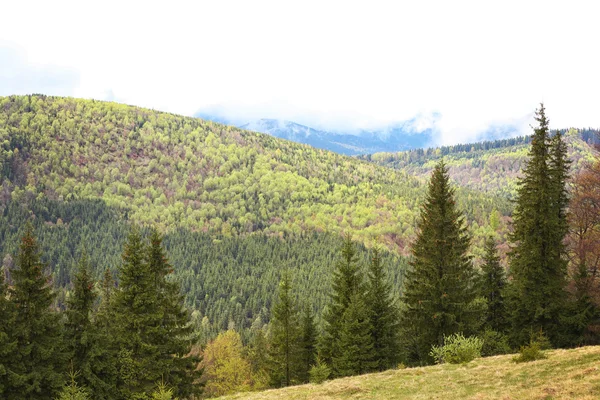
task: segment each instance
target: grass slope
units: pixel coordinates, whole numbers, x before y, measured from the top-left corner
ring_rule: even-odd
[[[243,393],[228,397],[227,399],[399,399],[591,399],[600,399],[600,345],[567,350],[554,350],[548,352],[550,358],[529,363],[515,364],[511,361],[512,355],[499,356],[479,359],[465,365],[444,365],[398,370],[334,380],[320,385],[306,385],[255,393]]]

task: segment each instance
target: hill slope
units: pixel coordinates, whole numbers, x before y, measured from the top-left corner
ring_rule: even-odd
[[[256,393],[244,393],[224,398],[229,399],[377,399],[476,399],[480,400],[505,399],[580,399],[590,400],[600,398],[600,347],[596,346],[565,350],[549,351],[549,359],[529,363],[515,364],[511,362],[512,355],[500,356],[478,359],[466,365],[444,365],[388,371],[380,373],[333,380],[320,385],[305,385]]]
[[[350,232],[359,241],[370,244],[376,239],[391,249],[403,251],[412,236],[418,208],[426,188],[407,173],[269,136],[215,123],[113,103],[41,96],[12,96],[0,99],[0,160],[2,165],[0,209],[10,200],[19,201],[45,196],[58,201],[73,199],[102,199],[108,206],[124,211],[132,221],[144,224],[154,224],[165,230],[181,228],[226,236],[256,232],[280,235],[305,231]],[[459,202],[472,221],[484,226],[492,209],[497,207],[504,215],[510,212],[510,203],[468,189],[459,189]]]

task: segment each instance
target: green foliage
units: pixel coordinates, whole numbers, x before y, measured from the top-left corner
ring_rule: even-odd
[[[512,361],[516,363],[529,362],[547,358],[546,352],[542,351],[550,348],[550,342],[540,329],[538,332],[530,334],[530,339],[528,344],[520,347],[519,355],[513,357]]]
[[[467,363],[481,356],[481,352],[484,340],[474,336],[466,337],[466,338],[460,333],[456,333],[449,336],[445,336],[443,346],[439,346],[433,345],[430,354],[438,364],[444,363],[457,364]]]
[[[177,400],[177,399],[174,395],[173,390],[169,388],[162,382],[161,382],[153,393],[151,399],[154,400]]]
[[[14,283],[9,292],[9,297],[17,311],[12,330],[12,336],[16,345],[10,356],[11,361],[8,366],[9,373],[6,392],[4,394],[4,399],[49,399],[57,395],[64,383],[63,374],[66,358],[66,353],[63,347],[62,332],[59,313],[51,309],[55,296],[49,283],[49,278],[44,272],[45,266],[41,261],[39,247],[34,236],[32,227],[28,225],[22,240],[15,268],[10,271]]]
[[[0,325],[0,395],[8,391],[10,382],[8,378],[9,370],[14,351],[17,345],[12,332],[16,316],[16,310],[14,304],[8,300],[8,289],[5,280],[5,271],[2,267],[0,270],[0,321],[3,321]]]
[[[362,374],[376,370],[378,366],[378,362],[375,351],[373,347],[372,326],[369,317],[369,311],[363,300],[363,295],[359,293],[355,293],[351,298],[349,303],[342,316],[339,336],[338,351],[334,353],[332,358],[333,368],[337,376],[349,376]]]
[[[567,232],[566,211],[568,200],[565,187],[568,164],[561,135],[550,137],[548,123],[543,105],[536,111],[536,120],[540,126],[535,128],[528,161],[520,181],[514,217],[514,231],[511,237],[514,247],[509,255],[512,280],[510,295],[511,318],[513,331],[512,337],[515,344],[523,344],[525,340],[524,332],[542,329],[549,334],[552,342],[556,344],[564,343],[564,337],[561,337],[559,325],[566,308],[566,279],[567,265],[564,239]]]
[[[77,382],[77,378],[79,374],[71,371],[69,375],[70,376],[70,380],[69,384],[65,385],[61,391],[56,399],[59,400],[88,400],[92,397],[89,394],[89,392],[85,386],[79,386]]]
[[[348,319],[348,323],[352,323],[359,322],[351,320],[354,316],[362,318],[366,317],[368,322],[368,315],[360,316],[347,314],[346,311],[354,298],[359,298],[364,295],[364,290],[363,275],[359,265],[355,247],[353,243],[350,235],[346,235],[343,245],[341,249],[341,254],[335,268],[331,292],[331,301],[324,313],[324,332],[320,344],[320,352],[325,362],[333,366],[333,376],[339,376],[340,372],[333,360],[342,356],[341,339],[342,328],[344,324],[344,319]]]
[[[481,349],[481,355],[485,357],[510,353],[512,349],[509,344],[508,336],[502,333],[488,329],[487,329],[479,336],[483,341],[483,345]]]
[[[300,341],[299,368],[298,374],[300,382],[305,383],[309,382],[311,366],[315,364],[316,360],[318,335],[317,327],[315,323],[314,315],[311,309],[307,304],[305,306],[301,316],[301,336]]]
[[[271,366],[271,377],[273,384],[277,387],[288,386],[299,381],[298,375],[300,364],[300,354],[301,350],[300,346],[301,334],[299,317],[297,307],[291,295],[291,284],[289,274],[285,273],[280,284],[278,292],[278,298],[272,309],[271,334],[270,344]]]
[[[450,186],[448,171],[442,161],[436,166],[430,181],[426,201],[423,205],[420,219],[418,223],[419,232],[412,249],[413,257],[411,261],[412,268],[407,271],[404,293],[403,327],[407,336],[415,336],[408,350],[409,361],[419,363],[432,362],[429,351],[432,345],[443,346],[444,337],[459,332],[467,334],[475,334],[480,324],[480,308],[476,306],[477,296],[474,278],[475,274],[470,256],[468,254],[470,239],[465,227],[463,218],[456,206],[454,198],[454,191]]]
[[[377,369],[382,370],[391,368],[397,364],[399,357],[398,339],[399,327],[399,314],[393,299],[393,293],[391,284],[388,280],[377,247],[373,252],[367,275],[368,280],[367,285],[366,301],[367,311],[372,328],[371,333],[373,344],[374,356],[374,360],[377,364]]]
[[[508,318],[505,303],[505,289],[507,285],[504,268],[500,265],[500,258],[497,254],[496,245],[494,239],[490,237],[486,242],[485,249],[484,263],[481,268],[482,269],[481,284],[481,294],[487,303],[487,309],[485,317],[486,321],[486,326],[493,331],[504,332],[508,327]]]
[[[331,375],[331,370],[325,362],[319,357],[316,358],[316,364],[312,366],[309,373],[310,375],[310,383],[316,384],[320,384],[328,380]]]

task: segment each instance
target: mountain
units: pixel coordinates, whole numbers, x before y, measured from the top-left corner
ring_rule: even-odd
[[[280,138],[347,155],[353,155],[366,154],[385,151],[400,151],[428,146],[432,141],[432,133],[429,129],[419,133],[414,133],[404,124],[395,124],[379,130],[360,130],[353,134],[320,130],[316,129],[290,121],[274,119],[261,119],[237,125],[239,128],[267,134]],[[226,118],[199,113],[195,116],[203,119],[231,125],[232,121]]]

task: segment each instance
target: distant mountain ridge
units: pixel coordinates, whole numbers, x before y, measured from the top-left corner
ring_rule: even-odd
[[[323,149],[347,155],[360,155],[381,152],[395,152],[426,147],[432,143],[432,134],[431,129],[416,133],[406,128],[404,124],[395,124],[380,130],[361,130],[354,134],[321,130],[291,121],[265,118],[251,121],[243,124],[236,124],[225,118],[207,114],[197,113],[197,117],[215,122],[236,126],[242,129],[263,133],[279,138],[310,145],[316,148]]]

